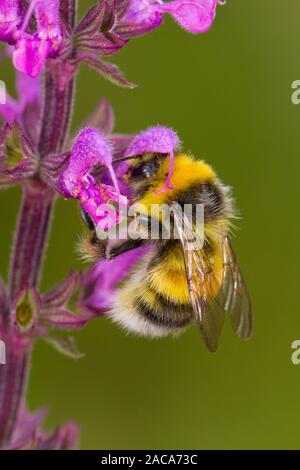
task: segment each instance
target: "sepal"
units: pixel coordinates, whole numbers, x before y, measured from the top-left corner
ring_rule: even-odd
[[[98,129],[106,135],[110,135],[113,130],[115,122],[115,118],[113,110],[110,104],[106,99],[102,98],[96,109],[88,118],[85,123],[84,127],[90,127]]]
[[[123,86],[128,86],[123,80],[113,80],[113,76],[116,72],[113,73],[113,69],[105,71],[105,67],[102,63],[101,56],[109,56],[114,54],[120,49],[126,45],[128,39],[119,37],[113,30],[117,17],[115,17],[116,2],[109,2],[105,0],[99,2],[89,10],[85,16],[76,28],[73,35],[74,61],[78,63],[82,62],[97,70],[101,74],[107,77],[111,76],[113,82]]]
[[[78,427],[75,423],[71,422],[57,428],[51,435],[40,429],[47,414],[47,409],[43,408],[37,411],[32,414],[28,412],[24,404],[20,409],[14,430],[9,442],[5,448],[7,450],[74,450],[78,441],[79,432]]]
[[[114,54],[120,49],[126,45],[127,41],[126,39],[123,39],[113,33],[108,33],[105,35],[99,33],[92,36],[84,36],[77,40],[76,43],[77,55],[82,58],[85,52],[102,56],[109,56]]]
[[[153,24],[143,23],[133,23],[125,21],[121,21],[116,27],[114,31],[120,37],[124,39],[128,39],[136,37],[141,36],[152,31],[154,29],[152,25]]]
[[[39,440],[38,449],[43,450],[74,450],[77,445],[79,434],[79,429],[76,423],[70,422],[62,426],[57,428],[51,436],[45,439],[45,437]]]
[[[15,184],[23,182],[34,174],[38,166],[38,160],[34,152],[33,147],[28,139],[25,137],[19,124],[15,121],[11,126],[8,123],[4,128],[0,136],[0,186]]]
[[[42,296],[42,306],[40,320],[40,324],[41,328],[52,328],[66,331],[71,330],[77,330],[84,327],[93,316],[89,314],[74,313],[74,298],[76,298],[80,289],[80,274],[72,272],[54,288]]]
[[[106,0],[100,0],[97,4],[90,8],[84,17],[80,22],[76,28],[74,33],[75,39],[89,35],[93,35],[99,32],[103,22],[106,6]]]
[[[80,352],[76,346],[74,338],[68,336],[48,335],[42,338],[56,350],[60,353],[72,359],[79,359],[83,358],[85,354]]]
[[[79,60],[91,68],[95,70],[102,76],[114,84],[124,88],[134,89],[137,85],[131,83],[125,79],[119,68],[115,65],[111,63],[104,61],[95,54],[85,52],[84,54],[83,52],[79,54]]]
[[[64,194],[62,190],[60,182],[60,178],[62,173],[66,168],[68,164],[70,157],[70,152],[66,152],[58,155],[53,155],[51,154],[46,156],[42,161],[40,167],[40,173],[41,179],[57,193],[63,196]]]
[[[80,274],[72,272],[55,287],[42,296],[41,301],[42,305],[39,325],[40,329],[37,335],[45,338],[48,334],[48,329],[55,329],[67,331],[72,330],[77,330],[84,327],[92,317],[92,315],[87,313],[83,314],[79,313],[74,313],[75,302],[74,301],[79,294],[80,288]]]
[[[113,150],[113,155],[115,159],[120,158],[125,155],[126,150],[128,149],[132,142],[134,138],[134,135],[130,134],[113,134],[110,138],[112,144]],[[117,173],[118,175],[118,170]]]
[[[92,314],[88,315],[76,314],[68,310],[61,308],[57,309],[52,310],[54,311],[49,310],[42,315],[41,319],[41,323],[46,325],[48,327],[56,329],[65,331],[76,330],[83,328],[92,317]]]
[[[129,6],[130,0],[119,0],[114,4],[115,10],[116,11],[114,11],[116,19],[119,20],[123,17],[127,10]]]
[[[70,272],[68,276],[55,287],[42,296],[42,302],[44,310],[63,307],[65,305],[69,302],[72,295],[77,288],[79,278],[79,274],[74,272]]]

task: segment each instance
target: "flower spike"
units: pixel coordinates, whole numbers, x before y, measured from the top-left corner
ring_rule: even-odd
[[[174,165],[174,151],[179,145],[179,140],[177,135],[171,128],[157,126],[146,130],[137,135],[126,152],[126,156],[129,157],[142,154],[149,152],[155,152],[163,154],[170,154],[170,164],[168,176],[164,187],[154,193],[158,194],[161,193],[168,189],[173,189],[171,181]]]

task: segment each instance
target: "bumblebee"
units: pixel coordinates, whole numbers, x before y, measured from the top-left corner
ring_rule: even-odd
[[[85,220],[93,231],[93,237],[82,244],[82,249],[88,260],[103,256],[110,259],[145,243],[149,244],[149,251],[140,259],[116,292],[113,306],[109,314],[113,320],[127,330],[149,337],[160,337],[179,334],[191,324],[196,322],[206,345],[210,351],[216,351],[225,316],[229,316],[233,330],[241,338],[247,339],[251,336],[252,328],[251,302],[229,238],[234,215],[230,190],[222,184],[211,167],[203,161],[195,160],[190,156],[181,154],[175,156],[171,188],[163,192],[158,190],[164,185],[170,162],[169,155],[148,153],[134,157],[131,161],[130,168],[125,177],[127,183],[131,189],[131,202],[137,202],[150,211],[153,204],[178,204],[181,208],[186,204],[202,204],[204,208],[204,244],[190,248],[190,239],[185,226],[176,214],[172,219],[173,229],[178,228],[179,237],[174,238],[174,230],[171,231],[171,236],[168,240],[129,239],[119,243],[108,250],[103,247],[103,243],[98,240],[91,220]],[[193,216],[191,225],[196,224]]]

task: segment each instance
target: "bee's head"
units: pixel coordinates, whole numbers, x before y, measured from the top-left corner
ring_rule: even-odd
[[[161,166],[163,162],[167,156],[167,154],[151,153],[146,153],[142,155],[138,155],[133,159],[131,160],[131,164],[127,175],[128,183],[132,184],[141,182],[145,180],[149,180],[157,175]]]
[[[92,263],[103,257],[105,252],[105,246],[103,242],[97,238],[96,230],[95,225],[89,214],[82,208],[81,208],[80,212],[82,220],[85,226],[85,229],[77,244],[77,250],[82,260]]]

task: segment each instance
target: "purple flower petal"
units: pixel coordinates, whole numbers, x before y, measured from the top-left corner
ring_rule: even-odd
[[[59,0],[33,0],[29,5],[24,18],[21,3],[11,0],[0,0],[2,4],[0,15],[0,39],[15,44],[16,49],[13,54],[13,62],[16,69],[32,77],[35,77],[40,74],[44,65],[46,58],[55,56],[58,51],[62,41],[62,37],[59,25]],[[37,26],[36,32],[32,35],[27,32],[28,26],[34,13],[36,18]]]
[[[215,18],[217,5],[226,3],[220,0],[176,0],[168,2],[164,2],[160,0],[129,0],[129,6],[122,18],[122,20],[116,27],[116,32],[123,37],[128,37],[140,35],[157,28],[162,22],[164,13],[169,13],[176,22],[186,30],[192,33],[197,34],[205,32],[210,28]]]
[[[20,72],[16,72],[16,88],[19,99],[22,104],[30,103],[35,101],[39,98],[40,92],[40,77],[34,78]]]
[[[185,29],[193,34],[197,34],[205,32],[209,30],[215,18],[217,5],[222,2],[218,0],[177,0],[165,3],[161,7],[161,11],[168,13]]]
[[[100,164],[110,167],[112,163],[112,154],[110,146],[107,140],[97,129],[91,128],[86,128],[79,133],[74,144],[71,155],[69,164],[63,175],[63,182],[65,191],[67,197],[77,197],[82,186],[82,181],[86,178],[90,171],[95,165]]]
[[[0,104],[0,115],[2,115],[8,124],[12,125],[15,120],[19,121],[23,125],[25,125],[24,118],[25,118],[24,113],[27,107],[34,104],[38,105],[39,100],[40,88],[40,77],[33,78],[21,72],[17,71],[16,76],[16,88],[18,96],[18,99],[16,100],[12,98],[8,95],[6,100],[6,104]]]
[[[37,35],[31,36],[27,35],[26,37],[22,37],[17,43],[15,52],[13,54],[13,62],[16,69],[32,77],[37,77],[41,72],[45,62],[47,56],[49,52],[49,45],[47,40],[40,40]]]
[[[17,29],[20,25],[22,21],[22,14],[19,0],[0,0],[0,40],[10,43],[13,39],[14,34]]]
[[[124,21],[133,24],[137,24],[144,25],[149,31],[158,27],[162,23],[163,17],[163,12],[159,10],[159,6],[163,4],[163,2],[159,0],[130,0],[128,9],[122,19]]]
[[[179,140],[176,133],[171,129],[164,127],[157,126],[146,130],[137,135],[126,152],[126,156],[131,157],[129,156],[140,155],[149,152],[155,152],[165,154],[170,154],[170,164],[169,173],[164,187],[156,193],[160,193],[168,189],[172,189],[171,180],[174,164],[174,151],[179,145]]]
[[[122,211],[127,205],[127,198],[121,195],[119,191],[118,181],[112,166],[112,151],[109,143],[105,136],[96,129],[88,128],[80,132],[76,140],[72,150],[69,165],[63,173],[61,179],[61,183],[62,189],[66,197],[76,198],[80,200],[83,208],[90,216],[94,222],[96,227],[102,230],[107,230],[119,223],[122,219]],[[93,168],[96,164],[101,164],[107,167],[115,187],[115,191],[109,186],[97,183],[90,173]],[[120,208],[120,212],[115,212],[116,217],[112,220],[108,211],[108,206],[112,203],[118,203]]]
[[[47,32],[48,38],[55,39],[59,38],[60,34],[60,30],[58,26],[59,20],[59,0],[36,0],[36,6],[37,18],[40,30]]]
[[[117,285],[119,283],[125,278],[130,270],[144,255],[148,253],[151,247],[147,245],[127,252],[120,255],[116,258],[112,260],[102,260],[97,263],[96,266],[83,273],[83,289],[84,293],[83,297],[79,303],[79,307],[84,307],[84,309],[88,309],[97,314],[106,313],[111,307]]]

